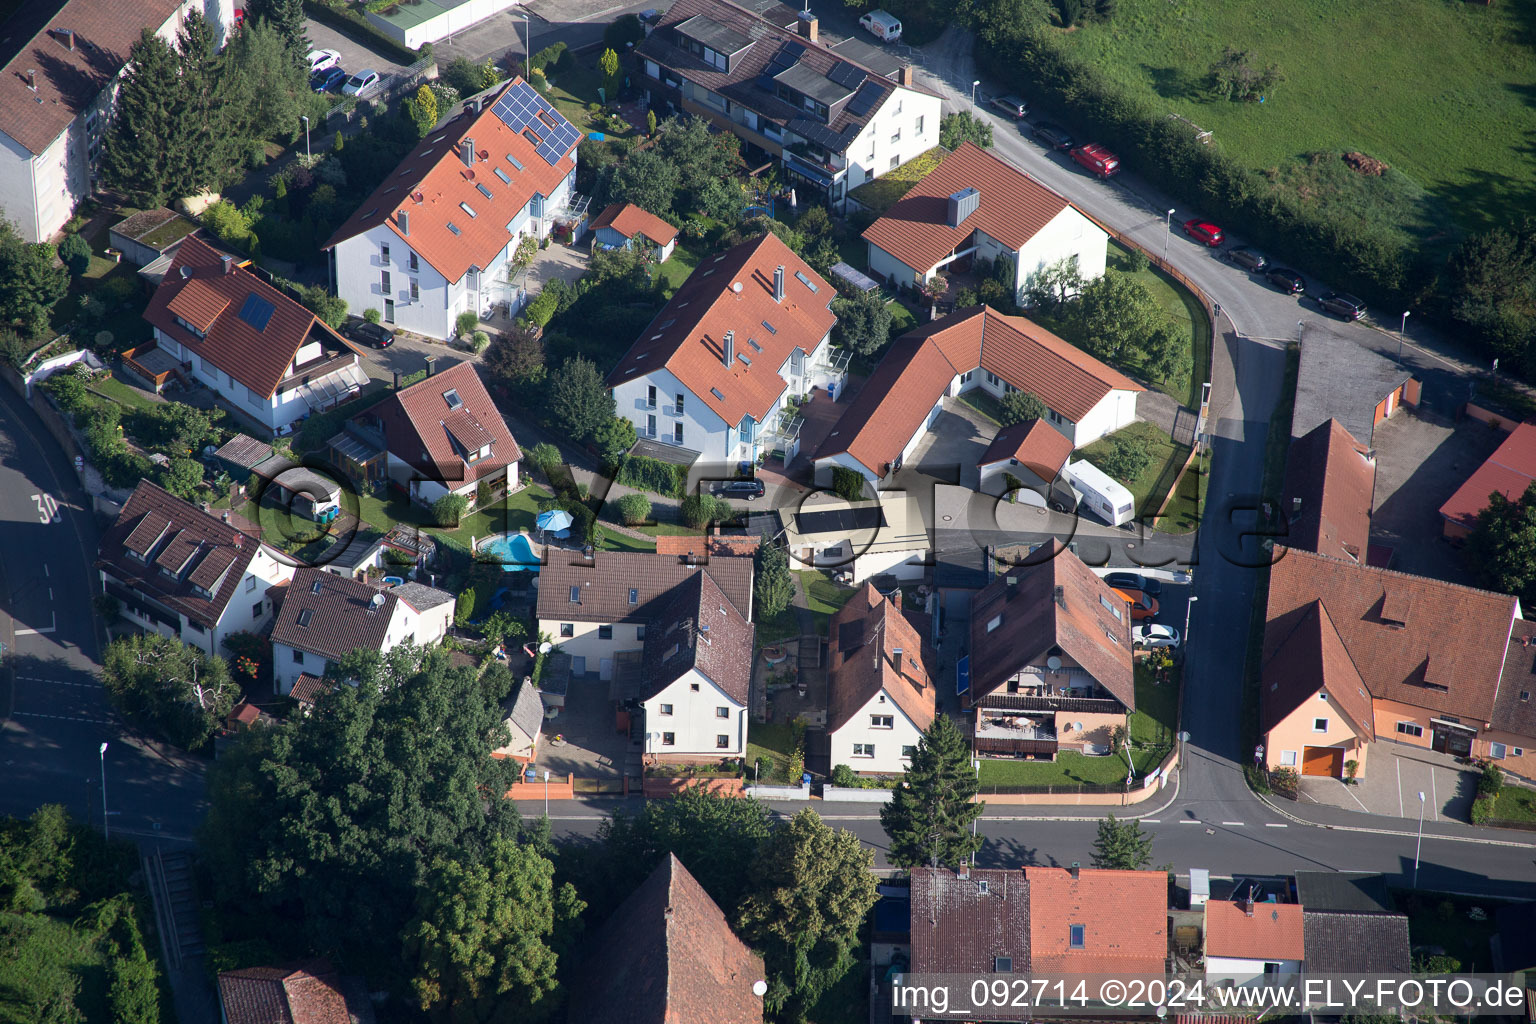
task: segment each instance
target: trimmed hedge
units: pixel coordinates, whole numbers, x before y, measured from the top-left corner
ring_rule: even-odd
[[[338,7],[319,0],[304,0],[303,6],[305,13],[322,23],[329,25],[356,42],[377,50],[394,61],[408,66],[425,57],[431,56],[433,48],[430,42],[423,45],[419,52],[410,50],[382,32],[351,6]]]
[[[616,478],[617,484],[674,497],[682,497],[686,494],[687,468],[645,456],[629,455],[620,463]]]

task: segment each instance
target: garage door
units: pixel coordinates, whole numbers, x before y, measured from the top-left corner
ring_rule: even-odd
[[[1305,747],[1304,752],[1302,774],[1309,776],[1341,777],[1343,750],[1338,748]]]

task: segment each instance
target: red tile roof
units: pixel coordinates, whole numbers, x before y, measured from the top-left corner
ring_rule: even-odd
[[[1207,902],[1205,916],[1205,955],[1209,956],[1259,960],[1301,960],[1305,959],[1303,911],[1299,904],[1255,903],[1249,917],[1241,904],[1223,900]]]
[[[697,571],[671,590],[646,630],[643,652],[643,682],[639,694],[641,700],[651,699],[691,669],[696,669],[739,705],[747,705],[753,661],[754,627],[725,595],[708,571]]]
[[[1263,666],[1261,684],[1261,731],[1267,732],[1322,690],[1350,729],[1367,742],[1375,740],[1371,696],[1320,600],[1310,605],[1289,635],[1280,641],[1273,655]]]
[[[1368,548],[1375,476],[1375,460],[1367,457],[1369,449],[1354,438],[1337,419],[1330,419],[1292,442],[1288,453],[1281,507],[1289,522],[1289,545],[1329,555],[1364,562]]]
[[[143,318],[181,344],[184,349],[205,360],[264,398],[270,398],[284,381],[301,346],[310,341],[355,355],[358,350],[316,318],[315,314],[242,267],[232,265],[227,274],[220,253],[194,234],[184,239],[171,266],[149,302]],[[272,306],[270,317],[260,331],[239,314],[252,296]],[[201,339],[176,322],[177,310],[190,310],[210,324]]]
[[[1517,604],[1516,598],[1276,545],[1269,580],[1263,663],[1268,664],[1317,602],[1321,602],[1350,659],[1371,695],[1482,723],[1490,721]]]
[[[420,256],[449,281],[458,282],[471,266],[488,267],[513,239],[508,228],[536,193],[548,198],[575,168],[575,142],[553,166],[537,154],[535,143],[509,127],[493,110],[495,103],[510,92],[531,90],[518,75],[477,114],[468,108],[420,143],[321,248],[327,249],[384,223]],[[466,166],[462,157],[463,141],[473,139],[474,165]],[[402,228],[397,214],[406,213],[409,222]],[[510,185],[496,173],[498,169],[510,179]],[[556,112],[560,124],[570,124]],[[467,204],[475,216],[461,208]]]
[[[818,450],[817,459],[845,453],[882,476],[924,421],[929,410],[945,394],[954,376],[979,368],[992,373],[1017,388],[1035,393],[1049,408],[1074,422],[1081,421],[1105,396],[1116,390],[1140,392],[1145,389],[1119,372],[1024,317],[1005,316],[985,305],[962,310],[913,330],[896,341]]]
[[[15,11],[4,23],[5,42],[0,44],[0,130],[33,154],[42,154],[81,111],[89,107],[125,66],[131,46],[146,27],[156,31],[175,14],[182,0],[71,0],[61,3],[24,3],[11,9]],[[36,93],[29,88],[27,70],[36,70]],[[73,50],[69,44],[65,29],[73,31]]]
[[[657,246],[664,246],[674,241],[677,235],[677,229],[663,219],[631,203],[615,203],[607,207],[590,226],[593,231],[608,227],[630,238],[638,234]]]
[[[697,400],[733,427],[748,415],[761,423],[788,385],[778,372],[796,349],[810,355],[830,331],[836,319],[829,307],[836,290],[772,233],[738,245],[698,266],[607,377],[611,388],[665,366]],[[774,301],[775,270],[784,266],[784,302]],[[731,332],[735,354],[727,367],[724,356],[724,337]]]
[[[1018,566],[977,593],[972,602],[970,648],[972,670],[971,695],[977,700],[997,689],[1023,667],[1040,663],[1055,646],[1079,665],[1128,710],[1136,709],[1129,614],[1124,601],[1057,540],[1031,554],[1029,564]],[[1000,617],[1001,621],[989,630],[990,620]]]
[[[1036,974],[1101,973],[1121,975],[1164,974],[1168,953],[1167,873],[1159,871],[1081,869],[1076,880],[1066,867],[1024,867],[1030,906],[1030,970]],[[1081,924],[1084,932],[1082,948],[1071,948],[1071,926]]]
[[[872,583],[865,583],[832,618],[830,626],[831,653],[828,669],[829,701],[827,732],[842,728],[883,690],[920,731],[930,726],[936,713],[937,689],[925,666],[922,638],[894,602],[881,595]]]
[[[492,474],[521,459],[520,449],[480,378],[474,363],[462,362],[398,392],[367,411],[364,416],[382,421],[387,450],[433,480],[439,481],[451,489]],[[490,455],[476,462],[468,464],[461,455],[479,450],[485,444],[492,445]],[[450,392],[456,392],[461,405],[455,409],[445,396]]]
[[[1497,492],[1516,502],[1536,478],[1536,424],[1522,423],[1516,427],[1487,460],[1464,483],[1440,509],[1441,516],[1470,530],[1475,526],[1477,517],[1487,505],[1490,494]]]
[[[978,229],[1016,252],[1072,204],[1030,176],[970,142],[964,142],[863,232],[863,238],[900,260],[915,271],[925,272],[958,248]],[[981,196],[976,210],[954,228],[946,224],[948,197],[967,188],[976,188]]]
[[[1073,451],[1072,440],[1042,419],[1033,419],[1003,428],[994,438],[977,464],[983,467],[1013,459],[1047,482],[1054,481]]]
[[[353,1024],[360,1019],[372,1020],[372,1009],[361,1004],[366,1000],[349,1000],[335,971],[327,961],[317,960],[286,967],[257,967],[223,972],[218,975],[219,997],[227,1024]]]
[[[652,873],[619,907],[586,946],[576,964],[576,977],[570,988],[569,1020],[610,1024],[762,1024],[764,1002],[751,991],[755,983],[765,979],[763,961],[733,933],[725,915],[674,854],[669,853]]]
[[[273,622],[271,641],[337,661],[355,649],[383,651],[398,598],[391,590],[308,567],[297,570]],[[382,601],[375,606],[374,597],[382,597]]]
[[[112,525],[101,537],[95,567],[136,591],[207,627],[215,625],[236,593],[242,578],[261,544],[232,525],[172,495],[150,481],[140,481]],[[170,578],[160,571],[163,565],[178,573]],[[176,554],[166,559],[165,552],[175,550]]]
[[[711,557],[754,556],[761,544],[761,536],[708,535],[710,536],[680,534],[676,535],[660,535],[656,537],[657,554],[681,557],[696,556],[692,560],[699,564],[707,564]]]

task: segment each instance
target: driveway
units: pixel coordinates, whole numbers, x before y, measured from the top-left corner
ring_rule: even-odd
[[[392,383],[396,372],[402,377],[425,370],[428,356],[435,356],[434,373],[440,373],[463,361],[478,361],[479,357],[461,348],[433,340],[398,333],[393,343],[386,349],[380,350],[367,346],[360,346],[363,355],[361,361],[366,373],[372,378]]]
[[[1304,776],[1301,780],[1298,813],[1306,815],[1306,805],[1323,805],[1376,815],[1417,820],[1420,810],[1420,793],[1424,798],[1423,814],[1426,824],[1450,821],[1467,822],[1476,792],[1476,773],[1461,767],[1452,756],[1380,740],[1371,749],[1365,777],[1350,786],[1338,779]]]
[[[978,462],[998,430],[998,425],[958,399],[945,397],[943,401],[943,409],[907,461],[906,468],[890,485],[895,488],[911,487],[912,483],[907,479],[913,473],[974,489],[980,488]]]
[[[572,774],[579,778],[615,778],[622,775],[631,746],[628,737],[616,731],[614,714],[609,699],[609,683],[592,676],[571,678],[564,706],[556,718],[545,720],[539,748],[534,764],[540,770],[547,769],[557,776]],[[563,741],[558,745],[554,742],[557,735]]]

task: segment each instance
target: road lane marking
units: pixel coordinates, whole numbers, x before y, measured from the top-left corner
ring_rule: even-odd
[[[1287,828],[1289,824],[1285,823],[1266,823],[1266,827],[1275,828]]]
[[[1236,821],[1225,821],[1221,823],[1223,826],[1230,827],[1234,826],[1239,827],[1243,827],[1245,823]]]
[[[18,715],[67,721],[110,725],[114,724],[111,720],[71,716],[57,715],[41,713],[20,711],[15,713]]]
[[[80,687],[98,689],[100,688],[100,684],[96,682],[90,682],[70,681],[18,675],[16,678],[21,681]]]
[[[1184,824],[1199,825],[1203,823],[1197,819],[1180,819],[1179,823]]]
[[[1154,824],[1161,823],[1161,819],[1142,819],[1143,823],[1150,824]]]
[[[50,634],[56,631],[57,626],[56,619],[56,613],[50,613],[51,624],[49,627],[35,628],[26,628],[14,630],[14,636],[31,635],[37,635]]]

